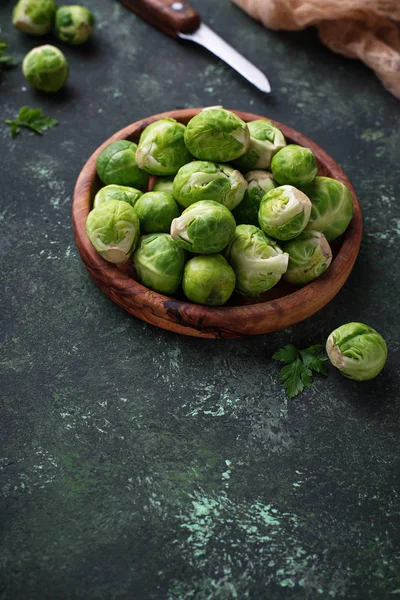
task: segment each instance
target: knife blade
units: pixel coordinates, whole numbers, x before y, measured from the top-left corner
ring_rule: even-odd
[[[171,37],[192,41],[204,47],[229,65],[261,91],[267,93],[271,92],[271,87],[267,78],[264,73],[244,57],[201,21],[200,15],[184,0],[121,0],[123,5]]]

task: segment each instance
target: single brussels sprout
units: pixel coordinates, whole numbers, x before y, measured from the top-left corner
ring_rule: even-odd
[[[77,5],[72,5],[68,6],[62,6],[57,9],[55,22],[56,36],[62,41],[72,45],[79,45],[87,41],[92,36],[95,20],[92,12],[83,6]]]
[[[152,189],[152,191],[163,191],[173,193],[173,185],[174,177],[172,176],[170,177],[162,177],[158,178]]]
[[[180,169],[175,177],[173,185],[173,194],[179,204],[184,207],[188,207],[192,204],[201,200],[213,200],[222,204],[231,210],[237,206],[242,200],[247,186],[247,182],[241,173],[228,165],[202,161],[194,161],[185,165]]]
[[[252,225],[242,224],[236,227],[235,235],[232,241],[226,249],[224,254],[234,270],[236,277],[236,291],[244,296],[256,297],[275,286],[287,270],[289,255],[283,252],[276,242],[265,235],[259,228]]]
[[[283,245],[283,250],[289,253],[289,262],[287,271],[284,276],[285,280],[291,283],[300,285],[308,283],[320,276],[327,270],[332,260],[332,251],[325,237],[321,232],[313,231],[305,231],[296,238]]]
[[[205,256],[197,256],[189,260],[185,265],[183,274],[182,285],[184,293],[188,299],[195,303],[216,306],[225,304],[232,294],[235,287],[235,273],[224,257],[219,254],[213,254]]]
[[[171,235],[184,249],[194,253],[205,254],[213,254],[218,253],[226,247],[233,237],[235,232],[236,224],[231,212],[224,206],[214,201],[210,201],[204,200],[191,205],[183,211],[180,217],[173,220],[171,226]]]
[[[69,71],[68,63],[63,53],[57,48],[51,45],[44,45],[33,49],[24,57],[22,68],[23,74],[28,83],[37,90],[45,92],[57,92],[62,88],[68,79]]]
[[[130,256],[134,250],[139,240],[140,234],[140,227],[139,220],[133,208],[126,202],[115,200],[109,200],[91,211],[88,216],[86,222],[86,232],[89,239],[95,249],[103,258],[112,263],[118,264],[127,262]]]
[[[302,186],[312,182],[318,171],[316,160],[314,154],[310,149],[294,144],[290,144],[277,152],[273,157],[271,163],[271,170],[275,180],[281,185],[289,184],[295,186]]]
[[[266,193],[261,202],[258,216],[260,225],[264,233],[280,240],[287,240],[295,238],[305,229],[310,217],[312,205],[308,197],[300,190],[290,185],[284,185],[273,189]]]
[[[188,124],[185,133],[185,142],[188,149],[192,155],[199,159],[217,162],[227,162],[235,160],[247,152],[249,147],[250,137],[248,126],[245,122],[233,113],[222,108],[215,107],[207,109],[200,112],[191,119]]]
[[[174,119],[168,118],[164,118],[153,123],[146,127],[140,137],[136,157],[137,163],[140,168],[153,175],[175,175],[181,167],[192,159],[192,158],[185,145],[184,138],[185,126]]]
[[[326,351],[331,362],[344,376],[357,381],[369,380],[374,378],[382,371],[387,359],[387,346],[383,337],[375,330],[367,325],[357,322],[351,322],[341,326],[333,331],[328,337],[326,345]]]
[[[164,294],[172,294],[176,292],[179,287],[182,277],[184,265],[184,252],[169,234],[161,233],[155,233],[142,236],[138,247],[133,256],[134,266],[138,281],[147,287],[157,292]]]
[[[257,170],[253,171],[250,171],[245,175],[248,185],[241,203],[232,211],[237,224],[250,224],[259,227],[258,213],[261,201],[265,194],[275,187],[272,174],[270,172],[261,170]]]
[[[243,172],[246,172],[255,169],[266,169],[270,167],[272,157],[287,144],[281,131],[268,120],[256,120],[248,123],[250,135],[250,142],[248,151],[241,157],[235,161],[235,166]]]
[[[141,231],[143,233],[169,232],[172,221],[180,215],[178,206],[172,194],[168,192],[157,192],[152,191],[142,195],[135,205],[135,211],[139,218]]]
[[[56,5],[54,0],[19,0],[13,10],[13,15],[12,19],[14,27],[23,32],[34,35],[44,35],[52,29],[56,12]]]
[[[112,200],[116,200],[123,201],[129,203],[133,207],[136,203],[139,198],[143,195],[143,192],[132,187],[123,186],[119,185],[108,185],[99,190],[94,199],[93,208],[95,208],[99,206],[105,202]]]
[[[147,189],[149,179],[149,175],[138,167],[136,159],[137,144],[125,140],[110,143],[99,155],[96,162],[97,172],[103,183],[107,185],[112,184],[134,187],[143,190]]]
[[[312,202],[312,207],[310,219],[306,229],[321,231],[329,242],[342,235],[347,228],[353,216],[353,201],[351,193],[345,185],[339,181],[328,177],[316,176],[312,183],[302,188]]]

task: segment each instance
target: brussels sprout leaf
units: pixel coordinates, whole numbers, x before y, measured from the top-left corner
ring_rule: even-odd
[[[20,109],[18,117],[14,120],[6,120],[5,123],[10,126],[12,138],[20,133],[20,128],[23,127],[30,129],[40,135],[46,130],[57,125],[58,121],[55,119],[44,114],[42,109],[31,109],[25,106]]]
[[[280,371],[280,376],[281,380],[284,384],[286,392],[289,398],[295,397],[306,388],[310,389],[312,383],[313,371],[326,375],[327,373],[325,362],[328,358],[321,353],[322,345],[315,345],[303,350],[298,350],[293,344],[288,344],[273,354],[273,358],[278,361],[287,363]]]
[[[8,45],[6,41],[0,40],[0,70],[3,68],[8,68],[12,67],[16,65],[15,59],[14,58],[10,56],[4,55],[4,53],[8,47]]]

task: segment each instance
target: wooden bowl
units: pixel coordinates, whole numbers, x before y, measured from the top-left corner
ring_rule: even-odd
[[[272,123],[280,128],[288,141],[310,148],[316,156],[320,174],[334,178],[345,184],[353,194],[354,216],[345,234],[332,245],[334,258],[328,270],[316,280],[300,288],[283,281],[257,299],[246,299],[234,294],[227,305],[220,307],[210,307],[189,302],[184,298],[171,298],[152,291],[135,281],[129,265],[117,266],[106,261],[94,250],[85,233],[85,223],[95,195],[102,185],[96,173],[96,159],[103,148],[113,141],[127,139],[137,143],[141,132],[148,124],[165,117],[171,117],[185,124],[202,109],[184,109],[158,114],[134,123],[116,133],[97,149],[85,164],[77,180],[73,197],[72,214],[76,243],[83,262],[97,285],[115,302],[131,314],[156,326],[182,334],[208,338],[228,338],[267,333],[282,329],[304,320],[325,306],[339,291],[349,276],[358,254],[362,233],[362,217],[360,207],[352,185],[338,164],[317,144],[292,128],[271,119]],[[266,117],[249,113],[233,111],[246,122]]]

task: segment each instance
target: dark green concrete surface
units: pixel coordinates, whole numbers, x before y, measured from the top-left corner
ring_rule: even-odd
[[[287,600],[320,599],[394,600],[400,592],[399,381],[400,105],[365,66],[333,54],[320,44],[314,31],[287,34],[267,31],[226,0],[192,0],[206,22],[269,75],[274,93],[265,98],[226,66],[203,50],[168,39],[111,0],[86,0],[98,19],[95,39],[82,48],[63,47],[72,68],[67,89],[52,97],[27,90],[19,68],[0,74],[1,200],[1,375],[1,513],[0,598],[9,600],[75,599],[126,600]],[[345,287],[327,307],[304,323],[272,335],[229,341],[202,340],[175,335],[145,324],[121,310],[96,287],[83,266],[75,248],[70,216],[72,187],[85,160],[104,139],[132,121],[168,109],[218,104],[262,114],[289,124],[318,142],[341,164],[356,188],[363,211],[365,228],[359,259]],[[289,341],[301,346],[323,342],[334,327],[356,319],[376,327],[386,338],[390,354],[385,370],[376,380],[365,384],[351,383],[330,367],[328,379],[317,378],[311,390],[290,401],[285,396],[271,354]],[[12,118],[23,104],[42,108],[61,123],[41,138],[25,131],[13,141],[3,119]],[[41,40],[22,35],[11,27],[12,0],[1,0],[0,17],[4,37],[19,60]]]

